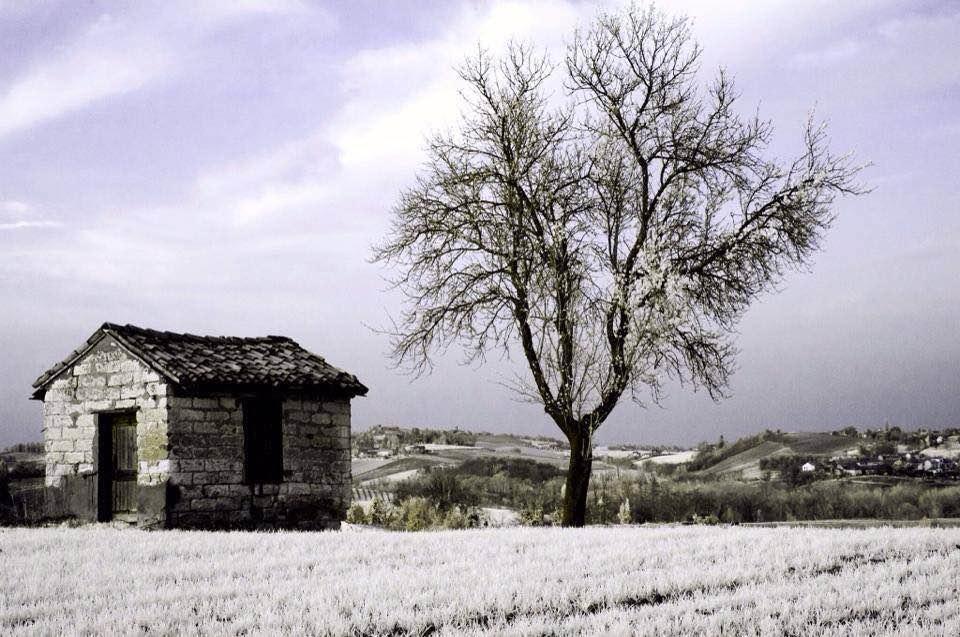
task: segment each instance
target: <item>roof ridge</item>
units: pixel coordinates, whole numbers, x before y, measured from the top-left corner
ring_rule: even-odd
[[[131,332],[149,335],[155,337],[203,341],[232,342],[280,342],[297,343],[290,337],[278,335],[251,336],[204,335],[187,332],[175,332],[167,330],[162,331],[138,326],[128,323],[123,325],[110,322],[102,323],[101,329],[120,333]]]
[[[181,385],[235,386],[285,386],[296,389],[325,388],[353,395],[366,395],[367,389],[355,376],[327,362],[325,358],[306,349],[290,337],[275,335],[252,337],[224,336],[207,336],[150,329],[128,324],[124,325],[105,322],[83,345],[64,360],[48,370],[34,383],[34,398],[41,398],[47,384],[83,356],[105,336],[110,336],[141,362],[159,372],[171,382]]]

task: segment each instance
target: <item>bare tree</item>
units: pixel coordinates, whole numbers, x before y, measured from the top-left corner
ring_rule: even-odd
[[[587,30],[575,32],[563,64],[555,67],[530,47],[513,45],[499,61],[482,51],[460,68],[468,110],[460,129],[429,139],[427,167],[399,200],[390,234],[375,250],[375,259],[397,268],[396,284],[409,300],[394,334],[394,360],[420,371],[429,366],[431,351],[459,343],[474,361],[493,349],[521,349],[529,371],[519,379],[518,391],[538,402],[569,440],[571,451],[563,505],[563,525],[584,524],[594,433],[623,397],[658,400],[662,379],[673,378],[721,398],[733,366],[732,329],[753,298],[778,282],[787,268],[806,263],[831,221],[835,196],[863,191],[854,181],[859,168],[828,151],[824,129],[808,121],[803,154],[786,165],[763,157],[772,131],[769,122],[740,116],[733,107],[737,97],[730,77],[722,70],[707,88],[698,85],[700,48],[692,41],[686,18],[672,19],[653,9],[634,6],[621,13],[601,13]],[[568,100],[558,107],[550,101],[546,83],[562,72]]]

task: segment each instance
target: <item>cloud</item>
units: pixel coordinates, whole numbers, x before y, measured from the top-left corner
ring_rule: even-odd
[[[795,68],[804,68],[829,66],[838,62],[855,57],[862,49],[862,43],[849,39],[844,39],[820,49],[800,52],[793,57],[791,66]]]
[[[244,225],[258,222],[294,211],[320,205],[331,196],[331,186],[324,177],[333,163],[328,158],[329,150],[318,136],[310,136],[243,159],[230,161],[203,172],[197,177],[190,196],[191,205],[232,221],[234,225]]]
[[[59,227],[62,223],[52,220],[41,218],[33,206],[18,200],[0,200],[0,231],[15,230],[31,228],[42,228]]]
[[[0,138],[85,108],[99,101],[136,91],[174,74],[190,59],[191,52],[208,33],[234,19],[267,13],[284,13],[304,9],[300,3],[292,2],[257,3],[251,2],[234,3],[222,1],[202,4],[192,10],[181,2],[168,3],[156,8],[140,6],[121,14],[103,13],[72,40],[64,43],[42,59],[37,60],[4,88],[0,84]]]
[[[128,34],[111,18],[102,18],[95,23],[84,36],[51,59],[37,65],[26,74],[14,82],[0,99],[0,137],[81,108],[97,100],[137,89],[169,70],[173,63],[173,53],[155,38],[139,34]]]
[[[345,170],[368,172],[376,167],[409,172],[421,161],[425,135],[448,127],[455,122],[461,105],[458,93],[461,85],[454,68],[481,45],[495,53],[501,51],[509,40],[532,41],[552,54],[554,61],[560,61],[562,43],[579,21],[593,12],[592,8],[558,0],[544,0],[535,2],[504,1],[463,7],[456,21],[434,39],[360,51],[343,64],[342,85],[346,98],[339,114],[334,117],[326,132]]]
[[[22,221],[8,222],[0,222],[0,231],[7,230],[11,230],[29,228],[58,227],[62,224],[58,222],[42,220],[36,221]]]

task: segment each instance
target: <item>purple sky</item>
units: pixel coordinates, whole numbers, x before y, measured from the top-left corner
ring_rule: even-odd
[[[370,395],[353,403],[356,428],[385,423],[558,434],[538,407],[520,403],[500,384],[517,364],[495,361],[482,368],[460,368],[456,354],[442,360],[431,377],[412,380],[390,369],[385,339],[370,330],[398,311],[398,297],[384,291],[383,271],[368,262],[369,246],[383,237],[397,193],[417,173],[425,134],[455,121],[459,106],[452,67],[479,42],[496,51],[508,38],[531,39],[558,54],[575,24],[593,15],[596,5],[564,2],[160,2],[154,3],[0,2],[0,445],[40,438],[40,404],[27,399],[34,378],[81,343],[103,320],[201,334],[288,335],[369,384]],[[833,146],[875,163],[863,176],[876,189],[870,196],[839,202],[838,219],[811,271],[791,274],[778,292],[753,306],[739,326],[739,365],[728,400],[718,404],[685,389],[672,388],[661,409],[622,404],[600,431],[599,440],[686,444],[773,428],[795,430],[895,424],[912,427],[960,425],[960,42],[960,6],[951,2],[700,2],[661,2],[660,8],[693,16],[707,71],[723,64],[738,80],[744,112],[758,109],[777,126],[772,154],[787,158],[799,149],[801,127],[811,106],[830,123]]]

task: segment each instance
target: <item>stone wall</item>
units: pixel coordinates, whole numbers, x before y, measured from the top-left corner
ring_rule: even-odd
[[[47,501],[53,503],[50,515],[70,515],[91,520],[96,519],[97,445],[96,412],[137,410],[138,482],[146,493],[163,489],[169,467],[167,451],[167,404],[169,387],[160,376],[128,353],[110,336],[103,339],[72,367],[62,372],[49,386],[44,396],[44,433],[46,465],[46,485],[53,489]],[[162,511],[145,511],[144,516],[162,517]],[[149,520],[145,524],[159,522],[163,520]]]
[[[169,526],[195,528],[235,527],[338,528],[347,511],[351,490],[350,453],[350,400],[297,395],[283,399],[283,481],[278,484],[249,485],[244,482],[244,461],[242,396],[202,395],[185,396],[108,336],[49,385],[44,397],[44,430],[48,516],[70,516],[93,521],[97,514],[97,413],[136,409],[138,460],[138,524],[145,526]]]
[[[338,528],[349,504],[351,482],[350,463],[350,400],[333,400],[304,396],[288,397],[283,400],[283,481],[278,484],[251,485],[244,482],[244,466],[242,396],[170,396],[170,465],[169,514],[171,526],[191,528],[238,527],[245,528]]]

